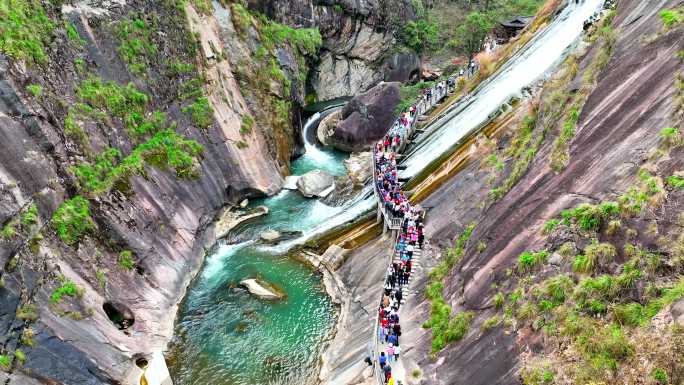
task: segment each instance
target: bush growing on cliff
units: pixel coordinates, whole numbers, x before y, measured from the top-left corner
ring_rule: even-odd
[[[30,226],[36,223],[38,219],[38,214],[37,207],[35,203],[32,203],[26,211],[22,214],[21,219],[22,225],[26,226]]]
[[[11,368],[11,360],[9,356],[5,355],[0,355],[0,370],[7,371],[9,371]]]
[[[149,164],[162,169],[173,169],[178,177],[185,178],[196,177],[198,160],[203,151],[203,147],[196,141],[184,138],[171,129],[166,129],[156,133],[152,138],[136,147],[128,157],[120,159],[121,154],[118,149],[110,148],[98,155],[92,163],[86,162],[69,169],[78,179],[79,187],[90,194],[98,195],[107,192],[117,184],[131,176],[143,174],[145,165]]]
[[[55,303],[59,303],[65,295],[72,297],[80,295],[80,290],[76,284],[70,281],[64,281],[62,285],[53,291],[50,297],[50,302]]]
[[[192,120],[195,125],[200,128],[207,129],[211,126],[214,120],[213,115],[213,109],[209,103],[208,98],[204,97],[199,97],[191,104],[183,108],[182,107],[182,111],[191,115]]]
[[[250,133],[253,127],[255,122],[251,115],[247,114],[244,114],[242,118],[242,123],[240,129],[241,134],[246,134]]]
[[[4,239],[10,239],[14,237],[17,233],[16,224],[16,220],[12,219],[2,227],[2,230],[0,230],[0,236]]]
[[[41,4],[39,0],[0,0],[0,51],[17,60],[23,60],[35,64],[43,64],[48,60],[44,48],[49,44],[54,28],[54,23],[51,22]]]
[[[306,55],[314,55],[318,50],[322,44],[322,38],[318,28],[294,28],[262,18],[263,26],[261,30],[262,43],[271,48],[275,45],[282,44],[286,42],[292,46],[298,48],[301,54]]]
[[[119,40],[118,52],[133,74],[140,75],[146,72],[148,64],[153,56],[157,54],[157,47],[152,40],[152,36],[153,32],[145,20],[138,18],[126,19],[119,22],[117,26],[117,36]]]
[[[93,107],[103,109],[114,116],[124,118],[128,113],[136,112],[142,115],[146,106],[149,101],[149,96],[138,90],[132,82],[124,86],[112,81],[105,82],[101,79],[96,77],[92,77],[82,82],[77,88],[76,93],[79,98]]]
[[[684,189],[684,178],[681,177],[676,175],[671,175],[673,176],[668,177],[667,180],[668,185],[678,190]]]
[[[38,310],[34,304],[25,304],[18,307],[16,311],[16,318],[22,320],[35,321],[38,317]]]
[[[129,250],[124,250],[119,254],[118,263],[120,267],[124,269],[129,271],[133,269],[135,266],[135,261],[134,261],[132,252]]]
[[[684,22],[684,7],[679,7],[679,8],[664,10],[659,13],[660,17],[663,24],[666,29],[669,29],[679,24]]]
[[[531,271],[545,263],[547,258],[549,254],[547,250],[543,250],[538,252],[533,252],[527,251],[519,255],[518,260],[518,271],[522,273]]]
[[[77,242],[89,231],[93,230],[95,226],[90,214],[90,203],[84,198],[79,195],[69,200],[64,201],[55,212],[52,218],[52,223],[55,228],[60,239],[67,244],[71,245]]]

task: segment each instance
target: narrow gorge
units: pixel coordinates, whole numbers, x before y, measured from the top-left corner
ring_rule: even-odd
[[[677,0],[435,0],[330,1],[286,0],[212,1],[208,0],[0,0],[0,385],[66,384],[183,385],[311,384],[342,385],[643,384],[684,385],[684,254],[683,215],[684,4]],[[416,127],[402,140],[395,173],[399,188],[424,219],[425,244],[417,251],[409,281],[400,287],[401,352],[388,382],[377,355],[389,346],[378,340],[378,305],[388,291],[388,263],[401,261],[396,227],[379,214],[373,148],[378,141],[387,143],[407,119]]]

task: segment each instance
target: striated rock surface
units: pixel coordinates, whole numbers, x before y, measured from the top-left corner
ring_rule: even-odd
[[[322,129],[318,131],[327,136],[323,142],[343,151],[359,151],[367,149],[373,143],[384,136],[395,121],[394,110],[401,100],[399,88],[400,84],[395,82],[393,83],[381,83],[366,92],[355,97],[342,109],[340,120],[332,132]]]
[[[254,95],[244,95],[234,73],[237,67],[222,54],[234,45],[231,58],[249,57],[259,38],[226,33],[233,26],[230,17],[207,15],[166,2],[146,1],[130,3],[94,1],[59,7],[56,2],[42,5],[56,29],[44,39],[45,61],[36,65],[0,55],[0,226],[5,230],[0,238],[0,346],[2,354],[20,349],[27,355],[24,363],[13,362],[7,376],[11,384],[52,383],[75,384],[136,383],[142,372],[135,362],[142,358],[150,360],[154,352],[163,351],[172,334],[176,310],[189,283],[202,264],[205,249],[243,218],[226,216],[216,229],[208,231],[221,209],[249,197],[260,197],[278,192],[296,143],[296,118],[287,104],[278,129],[274,129],[253,110]],[[124,57],[122,29],[130,29],[150,53]],[[79,197],[84,205],[67,212],[80,218],[60,228],[64,216],[55,215],[67,200]],[[276,84],[263,95],[282,95],[282,84]],[[255,115],[251,130],[242,129],[246,117]],[[86,225],[82,233],[77,232],[78,224]],[[133,100],[124,103],[120,93]]]

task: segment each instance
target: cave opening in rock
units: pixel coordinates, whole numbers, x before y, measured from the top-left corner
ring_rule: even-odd
[[[144,356],[140,356],[135,359],[135,361],[136,365],[140,368],[142,369],[146,369],[149,363],[147,359],[148,358],[142,357]]]
[[[134,324],[135,319],[133,314],[131,310],[126,306],[120,303],[107,301],[103,305],[103,309],[106,314],[111,321],[121,330],[127,329]]]

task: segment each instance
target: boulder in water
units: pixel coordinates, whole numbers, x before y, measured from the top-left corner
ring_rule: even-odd
[[[245,280],[240,281],[240,285],[248,290],[252,294],[262,299],[269,300],[280,300],[285,298],[286,294],[280,289],[260,279],[256,278],[243,279]]]
[[[353,98],[342,110],[340,120],[333,130],[323,128],[319,129],[319,136],[325,136],[322,141],[340,150],[349,152],[367,150],[372,144],[384,136],[395,121],[394,110],[401,100],[400,91],[400,83],[392,82],[388,83],[381,83],[367,91]]]
[[[270,244],[276,244],[283,241],[295,238],[302,235],[302,231],[281,231],[270,229],[260,234],[260,239],[263,243]]]
[[[260,239],[265,242],[267,243],[271,243],[276,241],[281,237],[281,233],[280,232],[276,230],[270,229],[260,234]]]
[[[306,197],[326,197],[334,188],[334,177],[320,170],[313,170],[301,176],[296,183],[298,190]]]
[[[250,210],[233,210],[233,208],[229,208],[222,213],[215,225],[215,235],[217,239],[226,237],[230,231],[240,224],[251,219],[268,214],[269,210],[266,206],[258,206]]]

